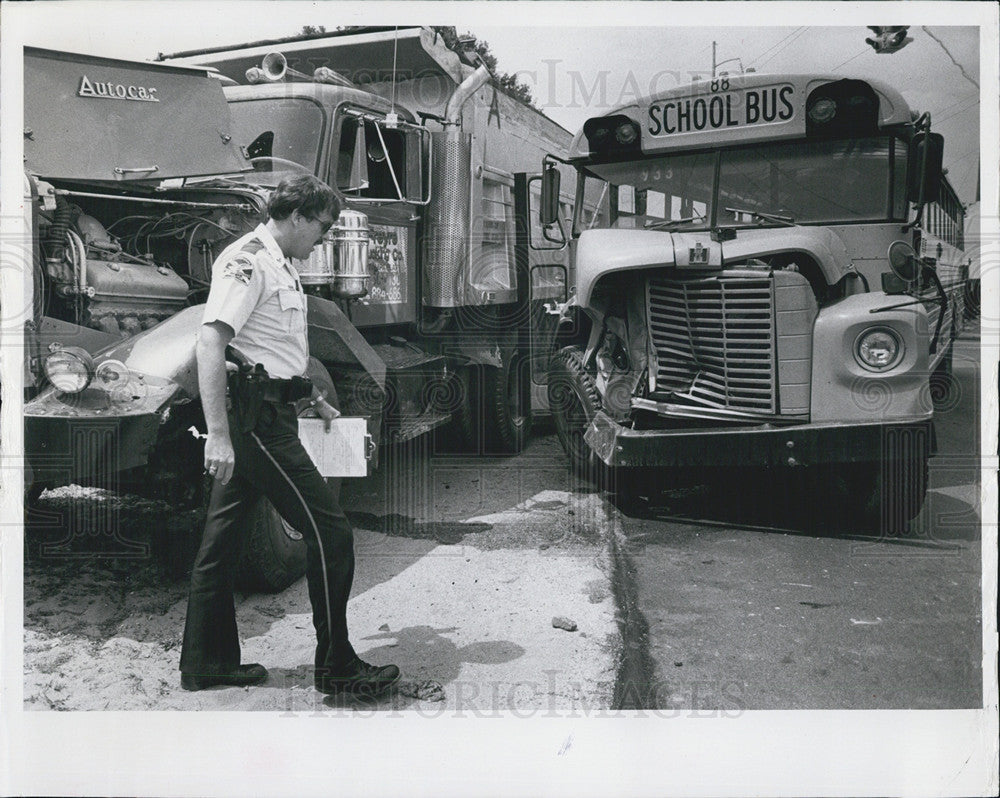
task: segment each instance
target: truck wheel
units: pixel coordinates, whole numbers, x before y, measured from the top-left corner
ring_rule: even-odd
[[[451,378],[455,381],[454,388],[460,399],[452,414],[452,423],[448,432],[448,439],[457,438],[462,451],[477,454],[482,453],[483,429],[483,416],[481,412],[481,393],[482,367],[477,364],[473,364],[458,369]]]
[[[527,359],[519,356],[512,350],[504,350],[500,368],[484,367],[482,386],[487,423],[486,428],[486,443],[490,453],[515,454],[521,452],[529,439],[531,419],[530,414],[530,377]]]
[[[261,498],[250,515],[250,532],[238,562],[236,584],[243,592],[280,592],[304,575],[306,563],[306,545],[300,534],[284,521],[267,499]]]
[[[604,471],[603,465],[584,439],[584,435],[602,403],[594,379],[585,369],[582,351],[577,347],[565,347],[555,354],[550,365],[548,380],[548,397],[558,439],[568,457],[571,470],[591,481],[598,481]]]

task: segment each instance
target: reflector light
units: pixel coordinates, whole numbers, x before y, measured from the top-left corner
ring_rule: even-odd
[[[95,379],[97,384],[102,388],[110,392],[116,389],[122,388],[128,385],[130,377],[130,372],[127,366],[119,361],[111,359],[104,361],[97,366],[95,370]]]

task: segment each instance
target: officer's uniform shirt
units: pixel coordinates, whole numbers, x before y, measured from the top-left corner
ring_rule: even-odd
[[[231,327],[235,334],[230,345],[254,364],[261,363],[271,377],[284,379],[305,374],[308,357],[308,343],[306,331],[306,301],[296,272],[265,225],[260,223],[256,229],[240,238],[224,250],[214,263],[210,290],[203,318],[203,324],[220,321]]]

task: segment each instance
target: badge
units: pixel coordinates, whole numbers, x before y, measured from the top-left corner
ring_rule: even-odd
[[[236,254],[230,261],[225,264],[223,271],[223,277],[229,277],[235,279],[244,285],[249,285],[253,272],[253,259],[244,254]]]

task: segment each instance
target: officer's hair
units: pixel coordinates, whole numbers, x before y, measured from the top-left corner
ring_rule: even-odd
[[[281,181],[270,197],[267,208],[269,217],[276,220],[283,220],[290,216],[292,212],[297,210],[301,215],[314,219],[319,218],[323,211],[328,211],[334,220],[339,216],[340,204],[336,194],[326,183],[311,175],[303,174]]]

